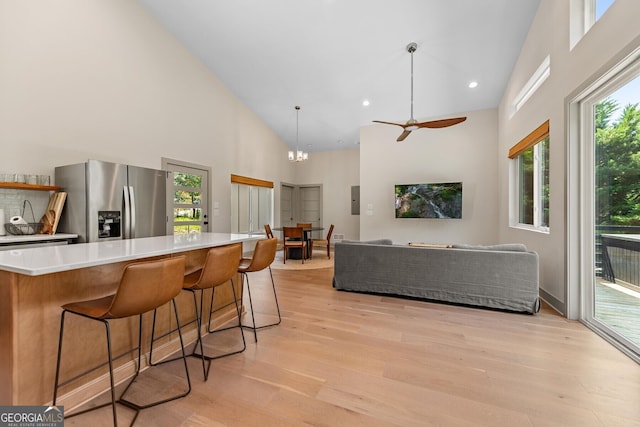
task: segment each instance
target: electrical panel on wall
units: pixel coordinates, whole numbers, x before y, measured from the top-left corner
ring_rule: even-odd
[[[351,214],[354,215],[359,215],[360,213],[360,186],[352,186],[351,189]]]

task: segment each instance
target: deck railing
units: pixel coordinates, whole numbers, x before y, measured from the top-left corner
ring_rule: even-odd
[[[604,279],[612,282],[621,281],[633,286],[640,288],[640,239],[627,238],[623,235],[630,234],[640,235],[640,227],[634,226],[596,226],[596,269]]]

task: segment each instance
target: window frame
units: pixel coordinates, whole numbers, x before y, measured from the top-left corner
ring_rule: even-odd
[[[273,182],[231,174],[231,231],[235,233],[264,234],[264,224],[268,223],[273,227],[274,213],[274,186]],[[241,229],[242,224],[246,223],[248,230]]]
[[[544,176],[545,161],[550,162],[550,155],[545,159],[540,152],[545,143],[548,150],[550,146],[549,120],[547,120],[532,132],[516,144],[509,150],[510,168],[510,201],[509,218],[510,227],[529,230],[548,234],[550,230],[549,224],[544,224],[544,185],[549,185],[549,176]],[[521,222],[523,201],[521,197],[522,171],[522,155],[529,150],[533,150],[533,169],[531,178],[533,182],[533,220],[531,224]]]
[[[538,90],[551,74],[551,60],[550,55],[546,55],[545,57],[538,67],[513,100],[510,107],[510,112],[509,119],[511,119],[526,103],[537,90]]]
[[[609,9],[616,1],[612,0],[608,7],[603,11],[601,16],[597,16],[597,3],[603,0],[570,0],[570,49],[573,49],[580,41],[584,36]]]

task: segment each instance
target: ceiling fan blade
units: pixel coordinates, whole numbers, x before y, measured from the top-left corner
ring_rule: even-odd
[[[374,120],[372,121],[376,123],[377,123],[393,125],[399,126],[404,128],[407,125],[405,124],[397,123],[384,121]]]
[[[456,118],[445,119],[418,123],[415,125],[422,128],[442,128],[452,126],[460,123],[465,121],[467,117],[460,117]]]
[[[412,132],[408,130],[404,130],[402,134],[397,138],[397,142],[401,142]]]

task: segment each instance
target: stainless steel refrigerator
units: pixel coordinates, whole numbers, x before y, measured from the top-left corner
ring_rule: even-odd
[[[67,192],[67,200],[58,227],[59,232],[78,234],[78,242],[91,242],[167,235],[166,192],[168,172],[164,171],[94,160],[84,163],[55,167],[55,183]]]

